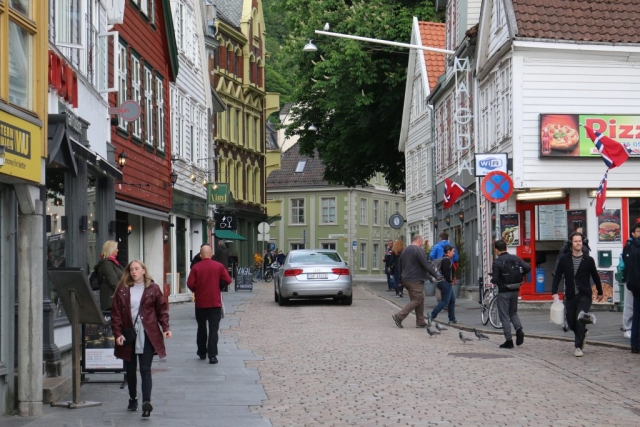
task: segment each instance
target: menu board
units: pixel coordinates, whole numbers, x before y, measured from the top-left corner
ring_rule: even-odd
[[[501,239],[505,241],[508,246],[520,246],[520,234],[519,213],[512,213],[510,214],[500,214],[500,227]]]
[[[111,311],[103,312],[103,314],[106,324],[82,324],[82,344],[83,350],[82,365],[84,372],[120,372],[124,371],[124,364],[123,360],[116,358],[114,354],[115,344],[115,339],[111,327]]]
[[[598,270],[598,274],[600,278],[603,291],[603,298],[602,303],[613,303],[613,298],[614,294],[613,285],[614,271],[608,271]],[[595,284],[592,283],[592,297],[594,303],[597,297],[597,290]]]
[[[237,272],[235,280],[235,284],[234,288],[237,292],[237,290],[246,290],[253,291],[253,276],[252,272],[253,272],[252,268],[248,267],[238,267],[236,271]]]
[[[536,207],[537,213],[537,230],[538,240],[560,240],[564,241],[567,237],[567,214],[565,205],[559,204],[554,205],[542,205]]]
[[[616,209],[614,210],[604,210],[602,214],[598,218],[598,242],[621,242],[621,218],[620,209]]]

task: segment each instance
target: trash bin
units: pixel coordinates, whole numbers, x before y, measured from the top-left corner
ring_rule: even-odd
[[[546,273],[545,268],[540,267],[542,268],[536,268],[536,293],[541,293],[545,292],[546,277]]]

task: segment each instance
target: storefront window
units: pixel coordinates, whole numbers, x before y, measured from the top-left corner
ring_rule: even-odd
[[[32,109],[32,77],[31,79],[33,65],[32,52],[33,37],[24,29],[10,20],[9,25],[9,96],[9,101],[18,106],[28,109]]]
[[[176,217],[176,269],[178,281],[178,293],[187,293],[186,280],[187,282],[187,235],[186,220],[180,217]]]
[[[630,225],[632,225],[636,223],[636,221],[640,221],[640,198],[630,198],[629,201],[629,221]]]
[[[64,182],[64,172],[60,170],[49,170],[47,173],[47,192],[46,215],[47,260],[47,268],[59,268],[66,267],[66,242],[65,238],[67,226],[67,219],[65,211]],[[54,306],[54,319],[67,317],[51,281],[49,279],[47,289],[49,298]]]

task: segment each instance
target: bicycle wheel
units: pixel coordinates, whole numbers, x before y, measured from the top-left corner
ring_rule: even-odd
[[[494,297],[491,302],[489,308],[489,319],[492,326],[497,329],[501,329],[502,328],[502,324],[499,317],[498,308],[497,297]]]
[[[482,299],[481,316],[482,324],[485,325],[489,322],[489,307],[491,299],[491,291],[487,288],[482,295]]]
[[[257,268],[253,273],[253,282],[257,282],[256,283],[260,280],[260,272]]]
[[[267,283],[271,282],[271,281],[273,278],[273,273],[269,270],[265,272],[264,277],[264,281]]]

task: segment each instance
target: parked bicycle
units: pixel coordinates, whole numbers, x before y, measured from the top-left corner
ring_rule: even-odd
[[[481,304],[482,308],[481,315],[482,324],[485,325],[490,322],[493,327],[497,329],[502,329],[502,324],[499,317],[497,300],[498,288],[494,284],[490,283],[490,277],[486,283],[483,290]]]
[[[279,269],[280,265],[278,262],[274,262],[269,266],[265,269],[263,280],[268,283],[273,280],[273,277],[276,271]]]
[[[255,283],[261,280],[262,278],[262,271],[261,264],[257,263],[254,264],[254,269],[252,275],[252,279],[254,283]]]

